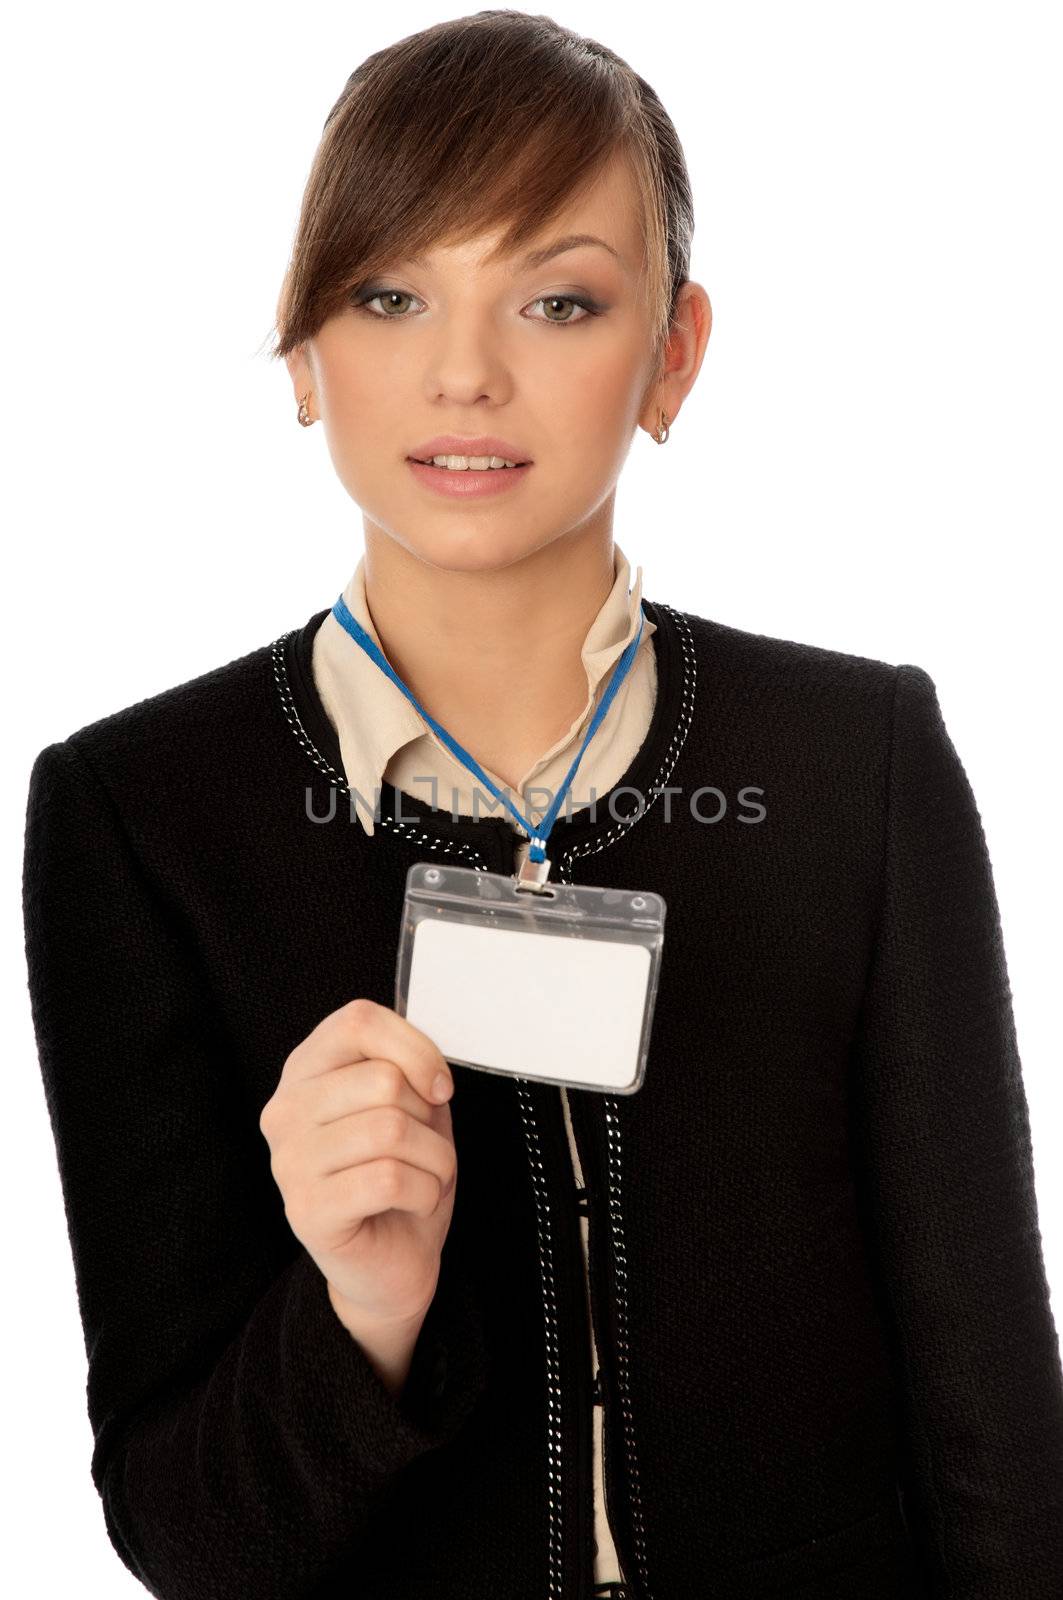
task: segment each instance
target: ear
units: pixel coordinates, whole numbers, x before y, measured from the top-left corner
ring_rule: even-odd
[[[303,346],[299,346],[284,357],[292,381],[294,397],[298,403],[304,396],[314,388],[314,378]]]
[[[677,300],[675,316],[659,374],[647,397],[647,403],[639,417],[640,425],[652,434],[657,427],[660,410],[665,412],[671,425],[677,416],[684,400],[696,380],[705,355],[712,324],[712,309],[708,294],[701,284],[688,279],[682,287]]]

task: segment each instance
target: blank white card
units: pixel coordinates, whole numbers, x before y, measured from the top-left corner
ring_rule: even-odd
[[[636,1081],[650,970],[650,951],[643,944],[582,937],[566,937],[426,917],[416,926],[405,1013],[409,1021],[429,1036],[448,1060],[528,1078],[623,1091]]]

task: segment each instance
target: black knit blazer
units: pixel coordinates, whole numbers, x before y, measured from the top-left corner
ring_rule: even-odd
[[[555,879],[660,891],[668,909],[647,1079],[634,1096],[571,1091],[574,1130],[589,1193],[591,1299],[603,1372],[607,1504],[629,1596],[644,1600],[801,1596],[803,1600],[1059,1600],[1063,1593],[1063,1380],[1038,1231],[1028,1120],[997,903],[979,812],[926,671],[751,633],[649,601],[659,688],[651,729],[621,783],[601,802],[554,823],[550,851]],[[459,1184],[439,1282],[402,1396],[392,1396],[333,1313],[322,1274],[289,1229],[257,1119],[288,1054],[327,1013],[360,994],[390,1005],[406,870],[434,854],[490,871],[511,871],[517,834],[505,815],[458,820],[386,785],[373,839],[351,818],[336,738],[312,681],[310,643],[325,609],[273,643],[99,720],[39,751],[29,785],[23,888],[29,989],[84,1324],[93,1475],[116,1552],[150,1592],[167,1600],[587,1600],[592,1588],[591,1379],[577,1206],[558,1087],[457,1067],[452,1105]]]

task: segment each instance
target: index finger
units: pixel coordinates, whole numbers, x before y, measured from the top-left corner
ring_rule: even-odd
[[[413,1089],[432,1105],[445,1101],[453,1087],[453,1077],[445,1058],[430,1037],[391,1008],[361,996],[330,1012],[289,1055],[281,1077],[301,1081],[364,1059],[381,1058],[393,1061],[402,1071]],[[444,1078],[447,1093],[434,1092],[435,1079]]]

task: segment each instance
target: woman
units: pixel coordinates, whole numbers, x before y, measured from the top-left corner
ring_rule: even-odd
[[[365,554],[337,602],[261,649],[81,729],[38,754],[27,809],[25,904],[31,999],[64,1190],[86,1339],[94,1476],[115,1550],[151,1592],[174,1600],[232,1597],[742,1596],[1049,1596],[1063,1584],[1063,1382],[1040,1250],[1029,1132],[994,885],[978,812],[925,671],[746,632],[647,600],[612,538],[615,483],[637,430],[664,444],[701,367],[712,320],[707,294],[689,278],[691,192],[675,130],[651,88],[610,51],[543,18],[501,11],[439,24],[363,62],[329,116],[308,184],[277,323],[301,424],[322,422],[336,473],[364,515]],[[668,919],[644,1080],[633,1094],[572,1087],[454,1063],[392,1003],[408,869],[427,860],[542,881],[544,855],[554,882],[659,892]],[[482,973],[467,971],[460,1006],[488,1004]]]

